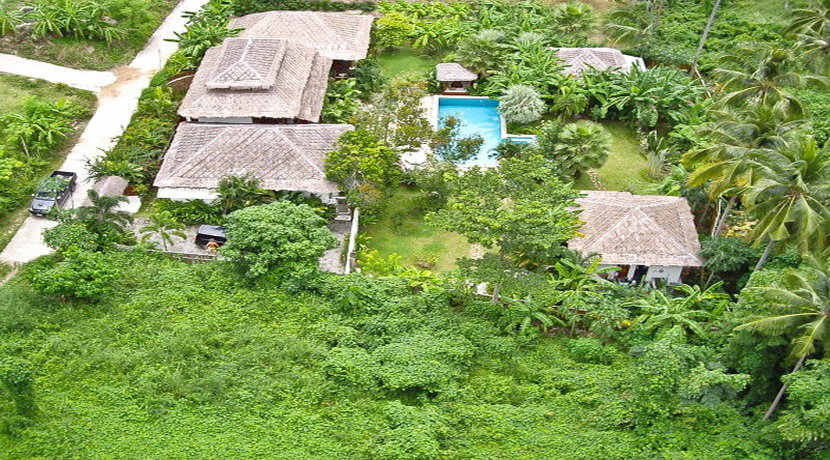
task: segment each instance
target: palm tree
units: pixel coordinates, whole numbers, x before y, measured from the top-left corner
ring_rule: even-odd
[[[558,142],[555,146],[555,152],[545,152],[554,157],[556,161],[560,162],[562,173],[569,176],[579,177],[586,170],[599,167],[606,161],[610,151],[611,137],[607,130],[599,124],[585,120],[581,120],[576,122],[565,125],[559,135]]]
[[[693,77],[697,70],[697,64],[706,42],[721,2],[721,0],[716,0],[713,6],[709,17],[705,26],[697,49],[692,62],[690,72]]]
[[[723,67],[715,69],[712,74],[721,82],[724,93],[721,104],[735,107],[742,106],[774,106],[795,115],[804,114],[803,104],[786,88],[797,88],[812,85],[827,86],[830,81],[825,77],[801,74],[790,50],[760,45],[739,46],[735,53],[724,55],[720,60]]]
[[[827,75],[830,70],[830,1],[822,0],[820,4],[809,8],[796,9],[793,13],[793,18],[788,27],[783,31],[787,34],[793,34],[798,41],[794,47],[799,59],[818,72]]]
[[[83,223],[90,231],[103,237],[106,242],[117,242],[126,232],[126,228],[132,221],[132,216],[128,214],[116,211],[119,205],[127,201],[126,196],[103,196],[94,190],[89,190],[87,194],[90,201],[90,205],[80,207],[75,209],[72,214],[72,218]]]
[[[652,290],[648,298],[640,299],[629,304],[640,308],[643,312],[636,321],[644,325],[646,331],[655,331],[658,338],[674,335],[684,340],[689,332],[701,336],[706,333],[699,321],[708,319],[712,316],[708,311],[699,309],[702,303],[713,302],[724,305],[728,300],[728,296],[720,292],[716,292],[723,283],[719,281],[703,291],[699,286],[680,285],[673,287],[686,295],[674,297],[661,290]],[[718,305],[715,309],[722,307]]]
[[[504,331],[517,333],[521,335],[527,334],[534,325],[538,325],[539,329],[543,332],[547,332],[548,329],[555,324],[564,325],[564,323],[558,318],[549,314],[549,307],[544,303],[533,299],[531,295],[522,299],[502,298],[506,306],[506,310],[503,314],[502,322],[504,325]]]
[[[509,50],[505,43],[505,35],[502,31],[491,29],[484,29],[475,34],[460,41],[456,50],[456,54],[459,62],[467,68],[473,71],[484,75],[488,74],[491,70],[499,68],[507,57]]]
[[[181,231],[185,228],[184,224],[176,221],[168,210],[151,215],[150,220],[151,223],[141,228],[139,232],[143,233],[142,241],[147,241],[151,236],[156,235],[161,239],[164,251],[167,252],[168,244],[173,244],[173,237],[186,238],[185,232]]]
[[[554,15],[556,19],[555,31],[564,37],[565,45],[570,46],[577,46],[587,42],[596,22],[596,15],[593,9],[585,3],[573,1],[554,5]]]
[[[755,269],[762,267],[775,243],[781,241],[796,241],[802,252],[807,254],[824,248],[830,231],[830,209],[828,205],[830,198],[830,148],[820,149],[812,137],[784,148],[766,153],[761,157],[757,156],[753,160],[761,179],[751,186],[746,196],[750,210],[759,220],[748,237],[756,242],[767,241],[767,246]]]
[[[614,43],[620,43],[638,48],[644,48],[650,43],[656,34],[659,26],[659,16],[658,11],[650,6],[651,2],[640,2],[616,9],[608,14],[605,26],[606,32]]]
[[[711,200],[717,200],[725,196],[729,197],[726,207],[715,220],[712,232],[712,237],[718,237],[730,212],[743,192],[758,179],[751,157],[763,157],[766,153],[785,147],[794,137],[804,120],[790,116],[786,113],[773,107],[761,106],[739,110],[730,110],[714,113],[714,118],[721,118],[714,125],[703,129],[703,134],[711,139],[708,143],[685,154],[682,161],[686,166],[698,166],[689,177],[688,184],[693,187],[709,183],[708,192]]]
[[[798,270],[791,270],[786,274],[782,284],[777,284],[773,286],[750,288],[765,293],[772,307],[778,314],[754,320],[740,326],[734,329],[767,334],[778,334],[797,331],[797,335],[792,339],[790,357],[798,360],[791,373],[799,370],[808,356],[815,352],[819,341],[826,350],[827,345],[826,340],[830,323],[830,269],[827,259],[819,259],[811,256],[806,258],[806,264]],[[782,400],[788,386],[784,383],[762,420],[768,420]]]
[[[217,192],[219,196],[215,203],[221,207],[223,214],[227,214],[238,209],[265,203],[268,197],[268,192],[260,188],[260,180],[247,173],[240,176],[228,175],[221,178],[218,185]]]

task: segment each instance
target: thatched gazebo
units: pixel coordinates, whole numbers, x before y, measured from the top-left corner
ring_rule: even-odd
[[[442,84],[442,88],[445,93],[466,93],[471,85],[478,79],[478,75],[457,63],[439,63],[436,67],[436,80]]]

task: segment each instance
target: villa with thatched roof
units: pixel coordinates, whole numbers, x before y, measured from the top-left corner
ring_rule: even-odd
[[[189,121],[229,123],[315,123],[319,121],[332,60],[319,54],[315,49],[301,46],[287,40],[228,38],[220,46],[209,49],[195,75],[188,91],[179,108],[179,114]]]
[[[238,38],[265,38],[289,40],[293,44],[316,49],[321,55],[333,61],[333,71],[335,75],[346,73],[353,66],[354,62],[365,58],[368,52],[373,16],[338,12],[289,11],[270,11],[252,14],[232,19],[229,24],[230,28],[242,28]]]
[[[466,93],[470,86],[478,79],[478,75],[457,63],[440,63],[436,65],[436,80],[441,83],[445,93]]]
[[[567,75],[572,75],[578,78],[583,72],[592,68],[601,71],[603,70],[614,69],[624,72],[630,71],[633,66],[639,66],[642,70],[646,68],[643,59],[637,57],[625,55],[617,49],[600,47],[596,48],[556,48],[551,48],[557,57],[562,60],[565,67],[562,72]]]
[[[661,279],[671,284],[680,283],[683,268],[701,266],[703,261],[698,255],[700,246],[691,211],[685,198],[672,196],[633,195],[626,192],[586,191],[586,196],[575,199],[580,209],[579,219],[585,223],[580,230],[581,235],[568,241],[568,247],[586,254],[596,253],[602,258],[602,265],[622,267],[617,278],[646,282]]]
[[[324,161],[327,152],[335,150],[335,145],[340,135],[355,128],[345,124],[311,125],[217,124],[203,124],[182,122],[179,126],[154,183],[158,190],[158,197],[179,200],[203,199],[212,200],[218,196],[216,192],[220,179],[228,175],[240,176],[248,174],[258,179],[263,189],[277,191],[295,191],[318,196],[326,203],[334,203],[339,192],[337,184],[325,178]]]

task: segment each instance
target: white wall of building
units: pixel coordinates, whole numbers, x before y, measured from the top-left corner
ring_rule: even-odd
[[[678,284],[681,282],[680,278],[683,267],[675,266],[650,266],[646,274],[645,281],[649,281],[657,279],[665,279],[668,284]]]

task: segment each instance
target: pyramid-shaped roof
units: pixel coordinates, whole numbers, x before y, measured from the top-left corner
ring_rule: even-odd
[[[255,118],[298,119],[311,122],[319,122],[332,60],[319,55],[315,49],[299,46],[285,40],[228,38],[222,44],[207,51],[186,95],[179,108],[179,115],[192,119],[250,117]]]
[[[585,254],[596,253],[601,256],[603,263],[617,265],[702,266],[702,261],[698,254],[700,246],[690,208],[685,198],[669,196],[635,195],[625,192],[587,191],[585,196],[575,200],[582,212],[578,216],[584,223],[580,231],[581,235],[569,241],[568,246]]]
[[[552,48],[557,57],[561,59],[566,67],[562,72],[567,75],[579,76],[583,72],[592,68],[598,70],[617,69],[623,71],[629,71],[630,65],[620,50],[609,48],[600,47],[598,48]]]

